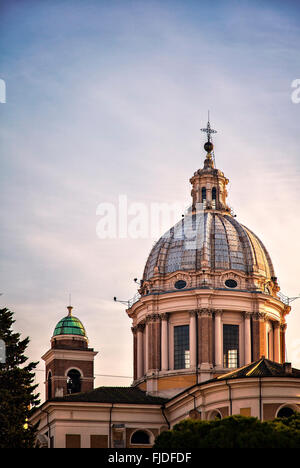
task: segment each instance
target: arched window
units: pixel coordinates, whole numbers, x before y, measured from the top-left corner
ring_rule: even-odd
[[[216,206],[217,192],[217,191],[215,187],[213,187],[212,190],[212,206],[215,210]]]
[[[150,443],[150,438],[149,434],[145,431],[141,430],[137,430],[139,431],[134,432],[131,438],[131,444],[133,445],[137,444],[144,445],[149,445]]]
[[[208,418],[210,421],[222,419],[221,414],[218,410],[214,410],[209,414],[209,418]]]
[[[48,399],[51,399],[52,397],[52,375],[51,370],[48,374],[47,384],[48,390]]]
[[[77,393],[81,391],[81,376],[79,371],[75,369],[72,369],[68,372],[67,377],[67,392],[71,394],[72,393]]]
[[[206,189],[204,186],[202,189],[202,202],[203,204],[205,200],[206,202]]]
[[[295,412],[292,408],[288,407],[284,407],[280,409],[277,415],[277,417],[282,418],[287,418],[293,415]]]

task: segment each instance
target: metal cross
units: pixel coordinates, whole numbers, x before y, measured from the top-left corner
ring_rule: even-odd
[[[217,133],[217,131],[213,129],[211,129],[210,125],[209,116],[209,112],[208,114],[208,118],[207,127],[205,128],[200,129],[200,131],[207,133],[208,142],[212,141],[211,140],[211,134]]]

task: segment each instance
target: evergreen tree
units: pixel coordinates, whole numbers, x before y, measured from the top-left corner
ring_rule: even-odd
[[[227,417],[223,419],[210,421],[200,420],[185,420],[175,425],[173,429],[162,433],[156,438],[154,449],[165,450],[176,450],[179,446],[181,450],[187,450],[195,448],[300,448],[300,415],[298,413],[288,418],[279,418],[272,421],[260,421],[256,418],[252,417],[245,417],[238,415]]]
[[[39,404],[38,395],[33,394],[38,385],[33,385],[34,379],[34,375],[33,371],[38,363],[33,362],[26,365],[25,364],[28,359],[24,354],[29,342],[29,338],[20,339],[20,333],[13,333],[12,326],[15,322],[12,312],[5,308],[0,310],[0,339],[4,341],[6,346],[6,358],[4,363],[0,363],[0,448],[33,448],[37,428],[29,425],[28,420],[35,406]]]

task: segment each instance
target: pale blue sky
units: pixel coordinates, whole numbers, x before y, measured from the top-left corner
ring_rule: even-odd
[[[296,2],[256,1],[146,1],[11,1],[0,2],[0,78],[6,80],[7,104],[0,104],[1,170],[0,176],[2,197],[1,210],[1,304],[15,311],[18,330],[31,337],[29,357],[43,364],[39,357],[47,350],[55,324],[64,315],[70,291],[75,313],[86,326],[91,345],[99,352],[95,365],[97,374],[132,375],[132,359],[131,324],[122,307],[111,301],[114,295],[126,300],[134,295],[136,288],[132,278],[141,277],[146,258],[155,239],[99,240],[96,235],[97,207],[102,202],[117,202],[119,194],[126,194],[131,202],[180,202],[187,206],[190,202],[190,177],[202,165],[204,140],[198,129],[206,124],[209,108],[213,127],[219,131],[214,140],[217,165],[230,180],[229,199],[240,221],[251,229],[262,239],[270,253],[283,292],[291,297],[300,292],[299,271],[299,198],[300,193],[299,132],[300,105],[291,101],[291,82],[300,77],[299,41],[300,37],[300,9]],[[288,319],[288,358],[300,368],[300,299]],[[125,385],[130,380],[96,378],[96,385]]]

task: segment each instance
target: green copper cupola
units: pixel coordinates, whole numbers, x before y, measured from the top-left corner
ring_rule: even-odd
[[[76,317],[72,315],[72,306],[68,306],[68,315],[60,320],[57,324],[54,330],[53,337],[55,337],[61,335],[74,335],[81,336],[86,338],[86,332],[84,327],[81,321]]]

